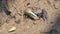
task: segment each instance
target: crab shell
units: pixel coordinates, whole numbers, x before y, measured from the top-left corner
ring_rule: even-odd
[[[27,9],[23,12],[30,17],[34,19],[39,19],[39,17],[35,14],[34,14],[32,9],[30,8]]]

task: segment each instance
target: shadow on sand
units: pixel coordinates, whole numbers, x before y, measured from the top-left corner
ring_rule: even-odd
[[[58,16],[54,22],[55,23],[52,27],[52,29],[46,34],[60,34],[60,16]],[[60,14],[59,13],[59,15],[60,15]]]
[[[6,15],[10,15],[11,12],[7,9],[6,2],[6,0],[0,0],[0,13],[4,11],[6,14]]]

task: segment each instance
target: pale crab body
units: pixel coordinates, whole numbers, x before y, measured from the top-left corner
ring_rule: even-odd
[[[33,19],[39,19],[39,17],[31,11],[33,11],[33,10],[29,8],[24,11],[25,14]]]

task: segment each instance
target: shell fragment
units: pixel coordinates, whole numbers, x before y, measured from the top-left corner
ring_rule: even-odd
[[[16,26],[12,26],[12,27],[7,31],[12,32],[16,30]]]

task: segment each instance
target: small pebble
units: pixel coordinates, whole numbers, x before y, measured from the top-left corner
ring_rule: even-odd
[[[27,6],[31,4],[29,3],[27,3]]]
[[[20,19],[19,19],[15,21],[18,25],[20,23]]]

